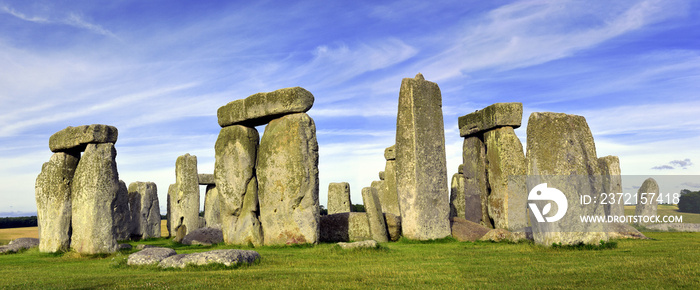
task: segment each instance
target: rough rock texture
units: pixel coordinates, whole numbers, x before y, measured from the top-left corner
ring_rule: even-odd
[[[458,118],[458,125],[460,129],[460,136],[465,137],[496,128],[506,126],[517,128],[521,125],[523,110],[522,103],[496,103],[485,108]]]
[[[636,229],[630,225],[625,223],[611,223],[607,224],[607,228],[610,239],[650,239],[644,235]]]
[[[384,156],[387,161],[390,160],[396,160],[396,145],[392,145],[392,146],[386,148],[384,152]]]
[[[658,198],[660,193],[658,183],[652,178],[646,179],[638,190],[635,211],[635,216],[657,216]],[[643,222],[638,223],[643,225]]]
[[[127,251],[132,249],[133,247],[132,245],[124,243],[119,243],[117,247],[118,251]]]
[[[356,249],[369,248],[378,248],[379,246],[378,242],[374,240],[366,240],[362,241],[354,242],[350,243],[340,242],[337,244],[339,245],[341,249],[348,250]]]
[[[526,173],[526,162],[521,142],[515,134],[512,127],[501,127],[484,133],[484,139],[486,147],[487,173],[489,185],[491,189],[488,198],[488,208],[489,216],[493,221],[495,227],[510,230],[517,230],[528,226],[527,208],[527,191],[524,177]]]
[[[189,254],[184,254],[171,256],[164,259],[159,263],[159,267],[164,268],[184,268],[188,265],[194,265],[199,266],[213,264],[222,264],[226,266],[234,266],[240,264],[253,264],[255,261],[260,259],[260,255],[256,251],[248,250],[242,250],[230,249],[228,250],[216,250],[205,252],[201,252]]]
[[[478,240],[491,230],[491,229],[484,226],[480,224],[458,217],[452,217],[451,220],[451,232],[453,237],[459,241],[470,241],[472,242]]]
[[[214,174],[198,174],[198,178],[200,186],[201,185],[215,185],[215,178]]]
[[[7,253],[15,253],[25,249],[27,249],[40,246],[40,240],[36,238],[17,238],[9,243],[8,245],[4,246],[0,246],[0,254]]]
[[[386,224],[386,230],[391,241],[398,241],[401,235],[401,219],[399,216],[389,213],[383,213]]]
[[[94,124],[92,125],[86,125],[75,127],[68,127],[53,134],[49,140],[49,147],[52,152],[77,151],[84,151],[87,144],[96,143],[116,143],[118,135],[118,131],[116,127],[106,125]]]
[[[341,213],[326,215],[320,217],[320,242],[339,242],[360,241],[370,239],[370,234],[369,225],[366,212],[347,212],[345,213]],[[392,226],[393,219],[392,221],[388,223],[388,226]],[[389,233],[393,232],[390,228]]]
[[[128,190],[132,219],[131,235],[142,239],[153,238],[157,238],[161,237],[161,224],[159,203],[156,184],[152,182],[132,182],[129,186]]]
[[[345,182],[338,183],[330,183],[328,190],[328,214],[331,214],[347,212],[351,212],[352,207],[350,191],[350,187],[349,183]]]
[[[381,242],[388,242],[388,236],[386,224],[376,189],[372,187],[366,187],[362,189],[363,202],[366,212],[370,229],[370,235],[372,239]]]
[[[478,240],[482,241],[486,241],[499,242],[503,241],[518,242],[522,240],[532,240],[532,232],[520,231],[522,232],[511,232],[507,230],[503,229],[492,229],[482,237]],[[520,230],[525,230],[524,228]]]
[[[403,235],[409,239],[424,240],[443,238],[450,234],[449,215],[449,191],[447,181],[444,128],[442,109],[442,100],[440,90],[437,84],[426,80],[419,73],[414,79],[406,78],[402,80],[399,99],[396,140],[396,166],[397,186],[402,222]]]
[[[199,228],[199,214],[200,204],[199,182],[197,170],[197,157],[189,154],[185,154],[177,158],[176,163],[176,191],[173,197],[171,207],[174,207],[173,213],[177,213],[171,220],[171,228],[177,229],[181,225],[185,225],[188,232]]]
[[[529,182],[535,185],[546,183],[548,188],[554,188],[560,190],[566,197],[568,201],[568,209],[561,220],[554,222],[536,222],[532,212],[530,216],[535,242],[541,245],[550,246],[554,243],[569,245],[581,243],[590,244],[597,244],[601,241],[607,241],[608,237],[601,223],[584,224],[580,222],[579,216],[585,215],[596,216],[604,215],[603,207],[597,204],[581,205],[579,201],[581,195],[588,195],[599,200],[602,184],[600,174],[593,137],[584,117],[559,113],[533,113],[529,118],[527,130],[527,153]],[[547,204],[552,204],[551,209],[546,216],[552,216],[559,212],[555,202],[543,200],[533,202],[538,208],[541,213]]]
[[[379,179],[382,181],[384,181],[386,177],[385,176],[385,171],[380,171],[378,174]]]
[[[597,158],[603,181],[603,187],[602,189],[604,193],[623,193],[621,182],[621,171],[619,158],[616,156],[604,156],[606,157]],[[604,206],[605,216],[624,216],[624,200],[623,202],[612,204],[606,203]]]
[[[69,249],[70,245],[70,234],[72,211],[72,204],[71,185],[79,159],[78,154],[60,153],[54,153],[49,161],[43,164],[41,173],[37,177],[35,185],[35,195],[36,199],[39,234],[41,241],[39,248],[40,252],[50,252],[65,251]]]
[[[168,234],[169,237],[175,237],[175,231],[176,225],[180,222],[176,219],[179,219],[179,214],[175,212],[177,211],[177,207],[175,203],[177,199],[177,184],[171,184],[168,189],[167,198],[167,210],[166,219]]]
[[[144,249],[140,251],[129,255],[127,261],[127,265],[147,265],[156,264],[160,262],[164,259],[168,257],[176,255],[175,250],[168,248],[153,247],[149,247]]]
[[[387,211],[383,209],[382,197],[386,198],[387,194],[386,193],[387,188],[386,181],[384,180],[376,180],[371,182],[371,187],[375,189],[380,202],[381,205],[382,203],[382,211],[385,212]]]
[[[113,229],[116,240],[121,241],[130,239],[131,235],[132,221],[132,213],[130,209],[128,188],[123,180],[119,180],[119,188],[117,192],[115,200],[112,206]]]
[[[487,170],[486,163],[486,148],[483,140],[483,136],[473,136],[465,138],[463,145],[463,162],[462,171],[465,178],[465,219],[485,225],[486,227],[493,228],[493,221],[490,219],[488,211],[488,195],[489,193],[488,182],[486,174]]]
[[[257,173],[259,190],[260,212],[260,220],[263,229],[265,245],[293,244],[302,243],[317,243],[319,236],[319,204],[318,163],[318,145],[316,137],[316,129],[313,121],[306,113],[299,113],[285,116],[271,121],[265,128],[265,132],[261,140],[257,160]]]
[[[221,223],[225,242],[229,244],[252,244],[256,246],[263,244],[262,226],[258,218],[259,209],[258,204],[258,184],[255,174],[256,157],[258,150],[259,134],[256,129],[239,125],[222,128],[216,142],[215,149],[216,159],[214,172],[217,190],[219,195],[219,202]]]
[[[182,239],[181,243],[187,245],[200,245],[209,246],[214,244],[223,243],[223,234],[221,229],[205,227],[194,230],[189,233]]]
[[[305,113],[311,108],[314,102],[314,96],[308,91],[300,87],[280,89],[272,92],[262,93],[257,93],[246,98],[233,101],[224,106],[220,107],[217,112],[219,126],[223,127],[240,124],[252,127],[267,124],[272,120],[287,114],[300,113]]]
[[[220,199],[217,187],[211,184],[206,187],[205,199],[204,212],[205,224],[207,227],[211,227],[222,228],[221,216],[220,205]]]
[[[112,214],[112,209],[119,187],[119,181],[116,162],[116,151],[113,143],[89,144],[86,149],[76,169],[71,187],[72,199],[72,229],[71,248],[80,254],[114,253],[117,249],[117,243],[113,231],[114,224]]]
[[[463,175],[459,173],[455,173],[452,178],[451,182],[450,201],[450,217],[454,217],[465,218],[465,209],[466,205],[465,196],[465,179]]]
[[[383,190],[379,192],[379,196],[383,211],[386,213],[390,213],[399,216],[401,215],[397,191],[396,174],[396,160],[387,160],[385,167],[385,179],[383,185]]]

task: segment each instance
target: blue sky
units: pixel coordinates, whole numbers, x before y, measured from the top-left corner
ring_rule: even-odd
[[[119,127],[117,164],[123,181],[156,181],[163,211],[168,184],[175,182],[174,166],[177,156],[187,153],[198,155],[200,173],[213,173],[215,141],[220,128],[215,117],[217,108],[233,100],[285,87],[302,86],[314,94],[316,101],[309,113],[316,122],[320,154],[320,204],[326,204],[328,182],[349,181],[354,203],[361,203],[361,189],[378,178],[377,173],[384,168],[383,148],[393,145],[400,79],[420,73],[440,86],[443,96],[448,172],[451,177],[461,162],[461,145],[456,118],[496,102],[523,102],[525,112],[523,126],[515,131],[524,143],[527,119],[531,112],[552,111],[586,116],[596,141],[598,156],[619,155],[624,175],[700,174],[700,106],[700,2],[679,0],[611,1],[398,1],[280,1],[0,1],[0,215],[35,211],[34,183],[43,163],[49,160],[48,138],[55,132],[69,126],[98,123]]]

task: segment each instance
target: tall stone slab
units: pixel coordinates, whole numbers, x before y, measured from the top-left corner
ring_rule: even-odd
[[[132,216],[132,220],[131,235],[141,239],[158,238],[161,236],[160,216],[160,211],[156,184],[152,182],[132,182],[128,188],[129,200]]]
[[[71,185],[72,201],[72,233],[71,248],[80,254],[114,253],[117,249],[117,243],[113,231],[113,221],[112,210],[119,188],[119,181],[116,162],[116,151],[113,143],[105,143],[101,144],[88,144],[84,153],[79,162]]]
[[[403,235],[409,239],[426,240],[443,238],[451,234],[449,219],[449,191],[447,181],[445,143],[441,93],[437,84],[426,80],[419,73],[414,79],[406,78],[402,81],[399,99],[396,140],[396,166],[397,186],[402,222]]]
[[[61,153],[56,153],[51,156],[49,161],[43,164],[41,172],[36,179],[35,188],[35,195],[37,207],[37,215],[40,241],[39,248],[40,252],[55,252],[68,250],[70,246],[70,232],[72,212],[72,202],[71,187],[75,171],[79,161],[79,154]]]
[[[623,193],[621,182],[621,171],[619,158],[616,156],[605,156],[598,159],[599,167],[602,175],[603,183],[603,192],[616,194],[617,193]],[[612,204],[608,203],[604,204],[604,209],[606,216],[624,216],[624,201]]]
[[[222,228],[221,216],[220,203],[220,199],[218,191],[215,185],[211,184],[206,186],[205,200],[204,211],[205,223],[207,227],[218,228]]]
[[[604,216],[603,206],[596,204],[580,205],[580,196],[587,195],[600,201],[602,185],[593,137],[584,117],[559,113],[532,113],[529,118],[527,130],[527,142],[528,178],[532,185],[547,183],[547,188],[554,188],[560,191],[566,196],[568,208],[562,219],[555,222],[533,222],[535,217],[531,214],[532,229],[535,242],[541,245],[550,246],[554,243],[560,243],[564,245],[571,245],[580,243],[589,244],[597,244],[601,241],[608,241],[608,236],[602,224],[598,223],[585,224],[580,222],[579,216]],[[556,203],[548,202],[551,206],[550,214],[557,214],[559,209]],[[538,204],[540,210],[546,207],[545,203]]]
[[[528,226],[527,205],[527,190],[524,178],[527,166],[522,145],[512,127],[501,127],[485,132],[484,137],[486,148],[487,174],[490,191],[488,198],[488,205],[489,217],[494,221],[494,227],[512,231],[519,230]]]
[[[350,191],[350,187],[349,183],[345,182],[338,183],[330,183],[328,191],[328,214],[331,214],[347,212],[351,212],[352,207]]]
[[[170,184],[168,189],[167,198],[167,218],[166,216],[167,221],[168,237],[175,237],[176,229],[177,225],[180,224],[180,215],[177,211],[178,207],[176,203],[177,201],[177,184]]]
[[[369,225],[371,238],[378,242],[389,242],[386,223],[376,189],[373,187],[366,187],[362,189],[363,203],[366,211]]]
[[[263,125],[278,117],[289,114],[300,113],[305,113],[311,108],[314,102],[314,97],[308,90],[299,87],[281,89],[271,92],[261,93],[257,93],[246,98],[233,101],[224,106],[220,107],[217,112],[218,122],[221,127],[225,127],[238,124],[254,127],[255,126]]]
[[[657,215],[658,199],[660,193],[658,183],[652,178],[646,179],[638,190],[637,195],[635,211],[635,216],[643,216],[652,217]],[[638,224],[645,224],[645,222],[641,222]]]
[[[486,149],[483,139],[483,135],[476,135],[465,138],[463,144],[463,174],[465,178],[465,219],[477,223],[493,229],[493,220],[489,217],[488,207],[489,187],[487,178]]]
[[[385,153],[386,163],[384,173],[384,184],[385,188],[379,196],[383,211],[397,216],[401,215],[397,190],[396,167],[396,162],[395,145],[390,147],[386,148]]]
[[[177,158],[176,163],[176,185],[177,189],[173,203],[176,208],[174,212],[178,214],[171,221],[171,228],[177,232],[177,228],[184,225],[186,234],[200,227],[199,216],[200,203],[199,182],[197,167],[197,157],[189,154],[185,154]]]
[[[217,189],[219,196],[219,203],[222,229],[225,242],[231,244],[246,244],[250,243],[257,246],[263,244],[262,228],[258,218],[258,187],[255,172],[256,159],[259,143],[259,132],[254,128],[238,125],[232,125],[221,129],[219,136],[216,142],[215,149],[216,158],[214,174]]]
[[[112,211],[114,226],[113,224],[114,235],[117,241],[129,240],[131,237],[132,217],[129,202],[129,195],[127,187],[124,181],[119,180],[119,188],[116,195],[115,201],[112,207]]]
[[[257,160],[257,171],[260,207],[260,219],[263,229],[265,245],[293,244],[302,243],[315,243],[319,241],[318,156],[318,146],[314,121],[306,113],[299,113],[284,116],[271,121],[267,126],[261,140]]]
[[[450,217],[456,217],[465,218],[465,209],[466,205],[465,196],[465,183],[466,181],[463,174],[459,173],[455,173],[452,178],[451,182],[450,201]]]

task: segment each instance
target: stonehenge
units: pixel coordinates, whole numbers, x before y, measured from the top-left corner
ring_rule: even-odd
[[[35,188],[35,195],[37,206],[37,214],[40,242],[39,248],[41,252],[50,252],[65,251],[70,248],[70,241],[72,213],[72,206],[71,183],[80,158],[79,154],[72,154],[64,152],[59,152],[53,154],[48,162],[44,163],[41,172],[37,178]]]
[[[362,189],[363,203],[364,203],[369,225],[371,238],[378,242],[388,242],[387,226],[385,220],[379,200],[376,189],[372,187],[366,187]]]
[[[130,236],[139,239],[157,238],[161,236],[161,220],[159,203],[157,193],[157,187],[155,183],[151,182],[132,182],[128,188],[129,206],[131,210],[131,221]]]

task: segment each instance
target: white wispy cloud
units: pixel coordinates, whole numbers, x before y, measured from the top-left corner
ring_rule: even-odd
[[[77,13],[71,12],[66,15],[56,17],[44,16],[30,16],[16,10],[6,5],[0,6],[0,11],[25,21],[42,24],[55,24],[66,25],[87,30],[94,33],[119,39],[113,32],[112,32],[95,23],[91,23],[87,21]]]

